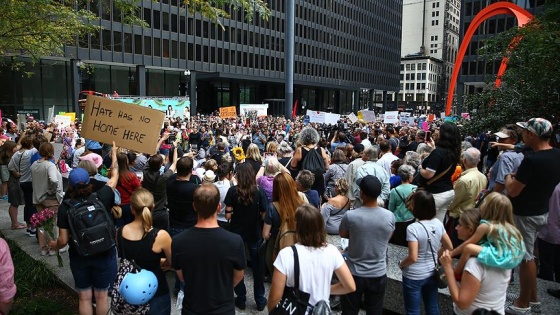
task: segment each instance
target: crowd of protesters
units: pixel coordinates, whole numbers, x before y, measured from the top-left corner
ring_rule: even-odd
[[[80,296],[80,314],[91,314],[92,287],[97,304],[96,313],[108,313],[107,293],[116,273],[116,251],[89,260],[78,256],[68,239],[68,223],[61,216],[67,209],[58,212],[59,240],[51,244],[29,224],[32,215],[47,208],[56,212],[65,200],[96,190],[110,212],[118,214],[115,223],[124,242],[119,245],[119,253],[130,252],[135,240],[144,242],[146,255],[162,258],[162,264],[146,262],[144,267],[155,271],[162,287],[168,287],[162,272],[172,267],[177,274],[174,292],[159,289],[149,314],[170,314],[170,295],[183,291],[182,314],[234,314],[235,307],[244,310],[248,301],[243,273],[248,259],[253,272],[253,297],[258,311],[276,308],[285,285],[294,286],[294,250],[298,250],[301,273],[300,288],[311,295],[310,304],[329,299],[329,295],[341,295],[342,314],[357,314],[361,304],[368,314],[381,314],[387,281],[387,252],[388,243],[408,247],[408,254],[398,263],[403,272],[403,295],[406,314],[419,314],[422,299],[426,314],[439,314],[436,280],[432,272],[442,263],[456,314],[470,314],[481,308],[501,314],[527,314],[541,310],[536,288],[537,278],[560,282],[560,224],[560,150],[552,144],[558,142],[558,133],[550,121],[536,117],[526,122],[505,124],[502,129],[465,136],[455,122],[435,120],[426,126],[359,121],[343,118],[336,124],[304,123],[304,118],[290,119],[279,117],[231,118],[197,115],[189,119],[166,117],[154,156],[82,138],[78,120],[63,128],[28,118],[24,131],[8,120],[2,122],[0,156],[1,196],[8,201],[12,229],[25,229],[27,235],[38,239],[40,255],[54,255],[70,248],[71,267]],[[505,295],[513,268],[519,266],[520,295]],[[278,249],[280,235],[283,230],[295,231],[296,248]],[[316,154],[321,169],[306,170],[307,160]],[[62,144],[61,154],[55,157],[53,143]],[[270,296],[266,297],[265,282],[271,282]],[[63,177],[68,177],[69,189],[64,192]],[[548,290],[550,294],[560,299],[560,290]],[[20,205],[25,223],[17,221]],[[461,258],[457,266],[453,268],[452,257]],[[339,279],[331,284],[333,271]],[[152,241],[142,241],[149,232]]]

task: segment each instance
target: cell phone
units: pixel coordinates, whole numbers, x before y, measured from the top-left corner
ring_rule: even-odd
[[[427,142],[431,141],[431,131],[426,131],[425,137],[425,141]]]

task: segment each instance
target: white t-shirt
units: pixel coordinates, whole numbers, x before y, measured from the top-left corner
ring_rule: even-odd
[[[479,263],[477,259],[473,257],[468,260],[464,270],[471,274],[480,281],[480,289],[474,301],[467,309],[461,310],[453,303],[454,310],[457,315],[469,315],[477,309],[482,308],[489,310],[494,310],[500,314],[504,314],[504,306],[506,299],[506,294],[511,274],[511,270],[507,270],[485,266]]]
[[[302,245],[296,244],[300,267],[300,274],[299,289],[310,294],[309,304],[313,305],[322,300],[329,302],[331,280],[334,271],[338,269],[345,263],[342,255],[335,246],[329,244],[325,247],[319,248],[307,247]],[[281,250],[274,263],[274,267],[287,277],[287,285],[294,288],[294,254],[291,246]]]

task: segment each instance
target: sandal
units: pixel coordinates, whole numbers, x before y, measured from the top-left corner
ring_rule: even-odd
[[[12,230],[22,229],[27,228],[27,225],[23,223],[18,223],[18,225],[14,226],[13,224],[11,227]]]

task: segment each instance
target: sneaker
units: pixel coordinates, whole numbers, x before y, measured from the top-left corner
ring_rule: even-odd
[[[515,300],[516,300],[519,298],[519,294],[515,293],[507,293],[506,296],[506,307],[513,304]],[[532,314],[533,313],[541,313],[541,303],[539,302],[530,302],[530,306]]]
[[[532,314],[531,307],[525,308],[516,307],[516,306],[512,304],[505,307],[505,312],[506,314],[517,315],[530,315]]]
[[[541,312],[541,303],[539,302],[530,302],[531,313],[532,312],[534,314],[540,314]]]
[[[69,244],[68,244],[63,247],[64,248],[59,249],[59,253],[62,254],[68,251],[69,247]]]
[[[0,197],[0,199],[7,201],[8,199],[8,195],[7,194],[5,195]]]
[[[37,231],[36,233],[36,229],[28,229],[27,228],[26,233],[29,237],[36,237]]]

